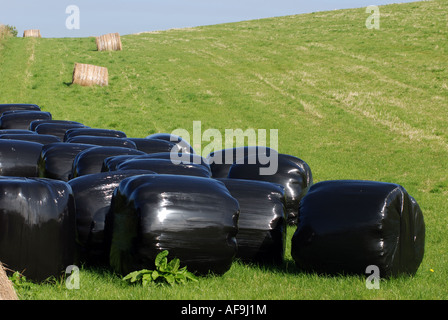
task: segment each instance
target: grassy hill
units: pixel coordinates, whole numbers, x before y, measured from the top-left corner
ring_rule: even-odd
[[[22,297],[33,299],[53,298],[114,299],[448,299],[447,279],[448,175],[448,54],[447,1],[437,0],[380,7],[380,30],[366,29],[365,22],[368,16],[364,9],[339,10],[185,29],[122,36],[124,50],[120,52],[97,52],[94,38],[60,39],[45,38],[37,39],[12,38],[0,43],[0,103],[34,103],[51,112],[54,118],[78,121],[90,126],[123,130],[131,137],[144,137],[149,134],[183,128],[192,131],[193,121],[201,121],[203,130],[209,128],[224,129],[279,129],[279,151],[304,159],[311,166],[315,182],[333,179],[361,179],[400,183],[421,204],[426,224],[426,248],[424,260],[415,277],[382,281],[380,290],[366,290],[364,277],[328,277],[298,273],[288,251],[284,268],[274,270],[236,263],[228,273],[218,278],[206,278],[197,283],[175,288],[141,289],[124,286],[118,278],[105,271],[81,270],[81,290],[68,290],[60,283],[45,285],[23,292]],[[109,68],[110,86],[87,88],[71,84],[74,62],[94,64]],[[295,230],[289,228],[288,240]]]

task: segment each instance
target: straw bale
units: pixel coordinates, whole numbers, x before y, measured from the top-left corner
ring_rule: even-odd
[[[25,38],[28,37],[32,37],[41,38],[41,35],[40,30],[36,29],[31,29],[29,30],[25,30],[23,34],[24,39]]]
[[[122,44],[121,39],[119,33],[109,33],[96,38],[96,42],[98,51],[121,51],[122,49]]]
[[[0,263],[0,300],[18,300],[18,298],[13,286],[11,282],[8,278],[3,266],[1,262]]]
[[[108,86],[108,68],[87,64],[75,63],[73,75],[73,79],[72,84],[78,84],[82,86],[91,86],[95,85],[104,86]]]

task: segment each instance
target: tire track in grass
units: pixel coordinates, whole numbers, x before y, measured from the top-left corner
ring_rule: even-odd
[[[352,114],[366,118],[378,125],[387,127],[390,131],[398,133],[409,138],[410,140],[419,142],[426,141],[433,142],[447,151],[448,151],[448,143],[442,137],[429,133],[422,129],[414,127],[408,123],[395,116],[391,115],[386,111],[368,110],[365,106],[368,104],[363,104],[361,98],[358,99],[360,92],[350,92],[346,94],[332,92],[334,93],[330,93],[338,102],[344,106],[344,110]],[[371,95],[368,92],[367,95]]]

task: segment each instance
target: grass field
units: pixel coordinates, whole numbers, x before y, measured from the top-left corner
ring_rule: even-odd
[[[224,134],[224,129],[279,129],[279,151],[299,157],[311,166],[315,182],[333,179],[357,179],[400,183],[421,204],[426,224],[426,242],[424,259],[415,277],[383,280],[379,290],[367,290],[364,276],[346,276],[330,277],[302,273],[296,269],[289,251],[294,228],[289,228],[285,265],[275,269],[236,263],[224,276],[201,278],[199,282],[182,286],[145,289],[128,286],[107,270],[81,269],[79,290],[67,290],[63,281],[21,288],[19,292],[21,299],[391,299],[447,299],[448,201],[448,46],[447,1],[436,0],[380,7],[380,30],[366,29],[365,22],[369,15],[364,9],[339,10],[185,29],[122,36],[124,50],[120,52],[97,52],[94,38],[38,39],[11,38],[0,43],[0,103],[36,103],[58,119],[80,121],[88,126],[124,130],[129,137],[144,137],[155,132],[170,132],[178,127],[192,130],[193,121],[201,121],[203,130],[216,127]],[[86,88],[71,84],[74,62],[95,64],[109,68],[110,86]]]

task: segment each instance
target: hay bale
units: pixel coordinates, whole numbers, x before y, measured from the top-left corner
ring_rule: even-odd
[[[25,30],[23,34],[24,39],[25,38],[30,37],[41,38],[41,35],[40,30],[36,29],[32,29],[28,30]]]
[[[82,86],[91,86],[95,85],[104,86],[108,86],[108,69],[104,67],[78,63],[75,64],[73,75],[73,79],[72,84],[78,84]]]
[[[8,278],[3,266],[1,262],[0,263],[0,300],[18,300],[18,298],[13,286],[11,282]]]
[[[96,43],[98,51],[120,51],[122,50],[122,46],[121,39],[119,33],[109,33],[111,34],[107,34],[97,37],[96,38]]]

